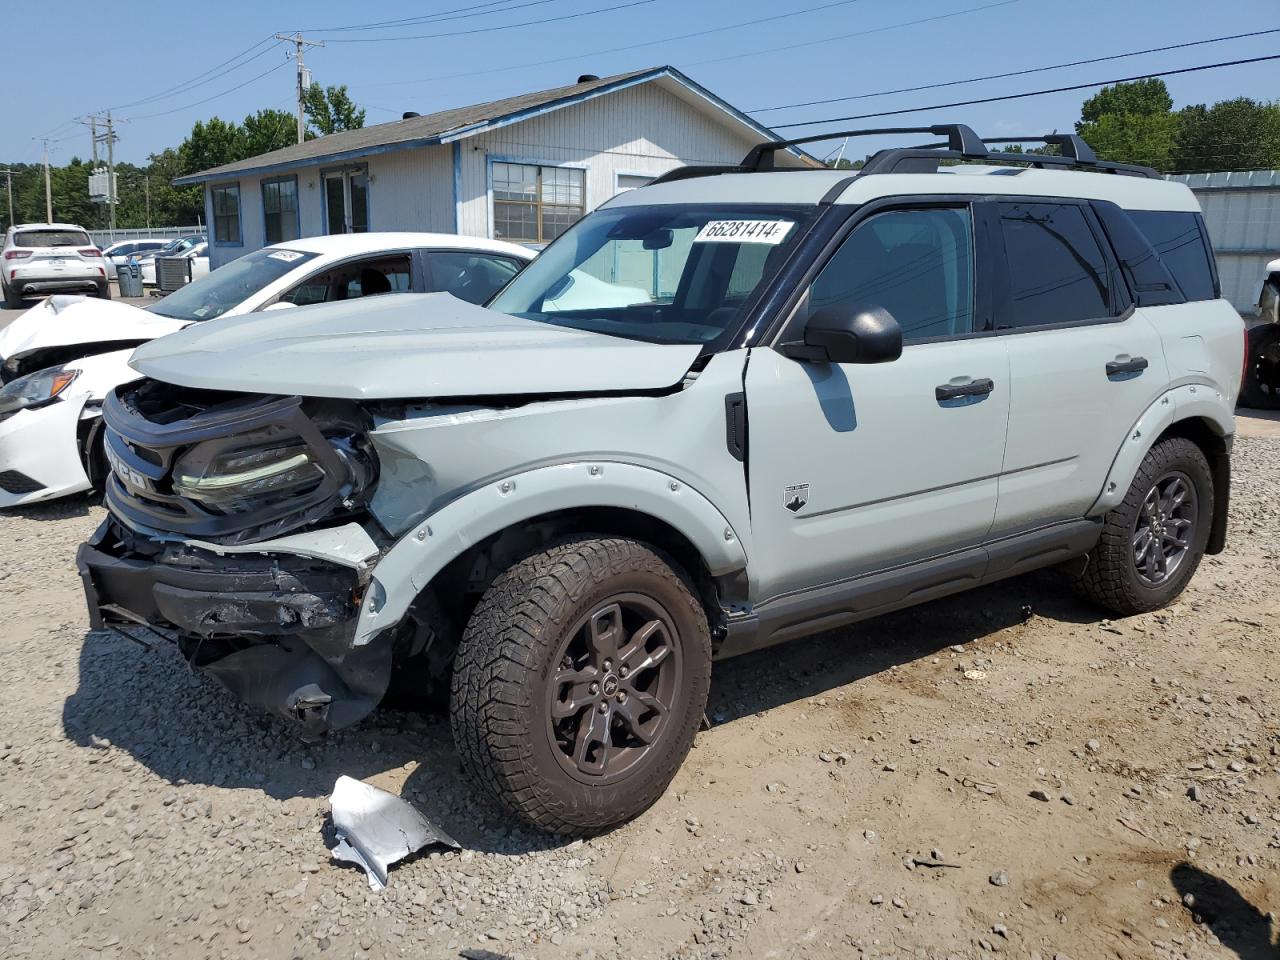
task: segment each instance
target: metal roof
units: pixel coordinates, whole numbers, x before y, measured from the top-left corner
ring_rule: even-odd
[[[327,135],[277,150],[174,179],[173,183],[179,186],[316,165],[354,160],[371,155],[453,141],[635,85],[668,78],[719,109],[766,141],[775,139],[777,135],[670,66],[660,66],[497,100]],[[801,163],[817,163],[805,153],[794,150]]]
[[[1280,187],[1280,170],[1255,170],[1251,171],[1239,171],[1202,173],[1171,176],[1168,179],[1185,184],[1193,189],[1259,189]]]

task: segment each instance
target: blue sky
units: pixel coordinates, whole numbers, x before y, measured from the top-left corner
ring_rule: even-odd
[[[397,119],[404,110],[428,112],[573,82],[580,73],[606,74],[670,63],[743,110],[956,80],[1279,26],[1276,0],[950,0],[500,0],[508,12],[377,30],[321,32],[323,28],[423,16],[477,6],[484,0],[394,0],[278,2],[227,0],[113,8],[78,0],[58,4],[57,22],[77,21],[76,30],[56,33],[56,54],[41,39],[55,36],[49,5],[9,2],[4,19],[9,94],[0,135],[0,159],[35,162],[47,135],[54,163],[90,155],[88,129],[72,122],[75,117],[119,105],[118,159],[140,163],[149,153],[180,142],[195,121],[217,115],[234,120],[265,106],[293,110],[294,75],[283,45],[265,44],[251,51],[248,62],[174,96],[139,103],[215,68],[277,31],[303,30],[329,44],[305,54],[316,81],[345,84],[368,111],[367,124]],[[763,123],[779,123],[895,109],[1052,87],[1276,53],[1280,34],[961,86],[756,114]],[[1010,102],[962,107],[850,124],[860,126],[966,121],[985,136],[1070,129],[1088,90]],[[1177,106],[1243,95],[1269,100],[1280,94],[1280,60],[1167,78]],[[590,16],[468,35],[382,42],[338,42],[360,38],[437,33],[535,21],[626,4],[635,5]],[[826,9],[686,39],[672,37],[826,5]]]

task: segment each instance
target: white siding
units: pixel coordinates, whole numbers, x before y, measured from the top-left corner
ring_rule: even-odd
[[[491,236],[492,211],[489,184],[489,162],[494,159],[585,167],[586,171],[586,210],[592,209],[615,195],[617,173],[657,176],[686,163],[738,163],[756,140],[729,130],[712,112],[702,112],[655,84],[644,84],[551,112],[461,141],[461,192],[459,233],[485,237]]]
[[[420,231],[454,233],[452,146],[434,146],[369,157],[368,168],[372,181],[370,185],[370,227],[376,231]]]

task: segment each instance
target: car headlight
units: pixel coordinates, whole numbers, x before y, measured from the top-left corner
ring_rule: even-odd
[[[14,380],[0,389],[0,417],[25,409],[38,407],[51,402],[61,395],[80,374],[79,370],[54,367],[44,370],[38,371]]]

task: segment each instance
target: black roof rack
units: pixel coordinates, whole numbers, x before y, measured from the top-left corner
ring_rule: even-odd
[[[947,137],[945,142],[882,150],[873,155],[861,169],[853,172],[854,177],[886,173],[932,173],[944,161],[982,161],[995,164],[1024,165],[1038,168],[1061,167],[1157,179],[1162,175],[1148,167],[1099,160],[1090,146],[1079,135],[1053,133],[1041,136],[1023,137],[981,138],[965,124],[944,124],[924,127],[898,127],[830,132],[793,139],[766,142],[753,147],[740,165],[683,166],[657,178],[654,184],[729,173],[751,173],[777,170],[775,153],[802,144],[842,138],[924,133]],[[987,144],[1042,143],[1059,147],[1059,154],[1026,154],[989,151]]]

